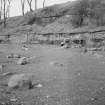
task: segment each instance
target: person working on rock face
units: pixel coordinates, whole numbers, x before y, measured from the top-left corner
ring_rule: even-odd
[[[63,46],[66,44],[63,42],[62,41],[60,45]]]
[[[60,46],[61,45],[62,46],[65,46],[65,48],[69,48],[71,44],[71,42],[69,38],[65,39],[61,42]]]

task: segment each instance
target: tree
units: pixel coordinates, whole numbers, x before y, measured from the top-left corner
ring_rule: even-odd
[[[11,1],[13,0],[8,0],[8,3],[6,13],[6,17],[10,17],[10,9]]]
[[[21,0],[21,4],[22,10],[22,15],[24,16],[25,13],[24,13],[25,1],[26,0]]]
[[[45,6],[45,0],[43,2],[43,9]]]
[[[32,0],[27,0],[31,13],[33,11],[32,8]]]
[[[89,14],[89,18],[93,21],[91,22],[95,22],[93,23],[98,26],[102,26],[105,25],[105,11],[104,13],[105,9],[105,4],[104,0],[94,0],[90,1],[89,10],[90,8]]]
[[[3,15],[4,23],[4,27],[6,27],[6,17],[7,19],[6,14],[6,5],[7,1],[5,0],[1,1],[3,2]]]
[[[3,1],[1,0],[0,3],[0,20],[2,17],[2,11]]]
[[[88,2],[90,1],[86,0],[81,0],[77,1],[77,4],[75,5],[73,13],[74,13],[72,17],[72,21],[71,21],[73,26],[78,27],[82,26],[85,16],[86,18],[88,14],[87,8],[89,7],[89,3]]]
[[[10,5],[12,0],[1,0],[0,3],[0,18],[3,18],[4,27],[6,27],[6,22],[7,18],[9,15],[10,9]]]

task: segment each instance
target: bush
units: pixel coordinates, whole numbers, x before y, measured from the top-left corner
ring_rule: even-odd
[[[77,2],[74,8],[73,12],[74,14],[72,16],[72,20],[71,21],[73,26],[78,27],[82,26],[85,20],[85,18],[89,18],[89,20],[93,20],[95,21],[91,24],[95,24],[97,26],[101,26],[105,25],[105,11],[104,13],[105,9],[105,4],[104,0],[81,0],[77,1]]]
[[[73,11],[72,20],[71,21],[73,26],[78,27],[82,26],[84,19],[84,17],[87,17],[88,13],[87,9],[89,6],[88,0],[81,0],[77,1],[77,2],[75,6]]]

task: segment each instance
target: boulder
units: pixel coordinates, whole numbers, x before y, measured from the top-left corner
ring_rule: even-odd
[[[28,63],[28,59],[25,57],[21,57],[17,62],[18,65],[24,65]]]
[[[31,89],[33,86],[32,82],[33,78],[34,75],[30,74],[15,74],[13,75],[9,78],[8,85],[9,88],[14,88],[12,89],[16,88],[14,89],[19,88],[27,88]]]

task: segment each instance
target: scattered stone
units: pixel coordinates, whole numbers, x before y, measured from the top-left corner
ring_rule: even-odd
[[[105,62],[103,61],[100,63],[105,64]]]
[[[1,102],[0,104],[3,105],[5,105],[5,102]]]
[[[34,87],[40,88],[44,86],[41,84],[39,84]]]
[[[88,52],[87,48],[84,48],[83,51],[83,53],[87,53]]]
[[[28,60],[31,60],[36,58],[36,56],[35,56],[28,58]]]
[[[104,56],[97,53],[96,53],[93,55],[97,57],[95,58],[102,58]]]
[[[76,74],[79,76],[82,74],[80,73]]]
[[[61,46],[64,46],[65,43],[63,42],[61,42]]]
[[[3,69],[7,66],[5,64],[1,64],[0,67],[0,71],[1,73],[5,70]]]
[[[12,57],[17,58],[21,58],[21,55],[17,54],[13,54],[15,55]]]
[[[63,45],[61,48],[67,49],[65,48],[69,48],[71,47],[67,44]]]
[[[8,55],[7,54],[7,58],[13,58],[13,53],[12,53]]]
[[[21,88],[28,87],[30,90],[33,86],[33,84],[32,83],[34,75],[30,74],[15,74],[11,76],[8,82],[8,87],[11,88]]]
[[[17,61],[18,66],[19,65],[24,65],[28,63],[28,59],[25,57],[23,57],[21,58]]]
[[[105,47],[102,47],[102,51],[105,51]]]
[[[105,87],[100,87],[100,90],[104,90],[105,88]]]
[[[54,76],[54,80],[55,79],[58,77]]]
[[[46,98],[50,98],[49,94],[48,96],[47,94]]]
[[[57,63],[53,61],[49,63],[51,64],[49,65],[55,65]]]
[[[28,49],[29,48],[25,45],[23,45],[22,48],[23,50],[27,51]]]
[[[96,98],[91,98],[91,101],[94,101],[95,99]]]
[[[64,66],[64,64],[56,62],[57,61],[54,61],[50,62],[50,65],[57,66]]]
[[[7,58],[20,58],[22,56],[19,54],[10,53],[12,54],[8,55],[7,54]]]
[[[15,102],[18,100],[15,98],[11,98],[10,101]]]

